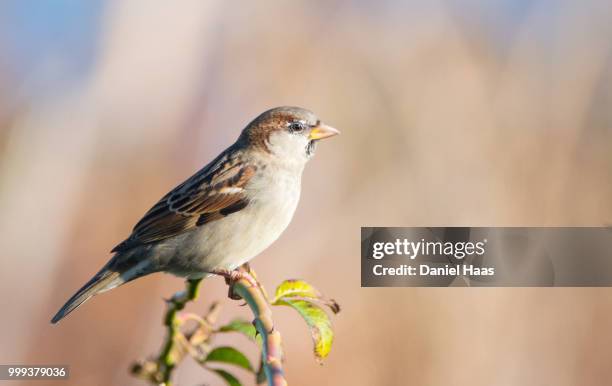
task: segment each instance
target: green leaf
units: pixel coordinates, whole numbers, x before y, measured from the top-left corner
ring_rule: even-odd
[[[250,371],[254,371],[249,360],[243,353],[232,347],[226,346],[218,347],[212,350],[203,361],[207,363],[210,362],[218,362],[235,365],[243,368]]]
[[[229,323],[219,328],[219,332],[236,332],[244,334],[247,337],[252,340],[256,339],[255,338],[256,332],[255,328],[252,323],[241,319],[234,319]]]
[[[289,306],[295,309],[304,319],[309,327],[314,343],[314,350],[315,356],[319,362],[329,354],[333,341],[333,331],[329,317],[321,307],[309,301],[282,298],[278,300],[276,304]]]
[[[241,386],[241,384],[239,380],[234,376],[230,373],[224,370],[220,369],[210,369],[216,373],[226,381],[229,386]]]
[[[312,286],[308,283],[302,280],[290,279],[292,280],[286,280],[283,282],[276,288],[275,297],[272,303],[274,304],[282,298],[296,297],[311,298],[317,299],[321,297],[321,294]]]

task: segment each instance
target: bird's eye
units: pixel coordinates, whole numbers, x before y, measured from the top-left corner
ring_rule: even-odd
[[[301,122],[291,122],[288,127],[289,131],[293,133],[297,133],[301,132],[305,129],[305,125]]]

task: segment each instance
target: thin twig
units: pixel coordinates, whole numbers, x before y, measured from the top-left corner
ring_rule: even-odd
[[[176,337],[181,334],[180,327],[180,321],[177,317],[178,311],[182,310],[188,302],[197,299],[199,286],[201,282],[201,278],[196,280],[188,280],[186,283],[186,289],[173,295],[168,301],[168,307],[163,324],[167,327],[167,333],[166,340],[158,360],[160,366],[159,370],[161,374],[162,381],[162,385],[167,386],[171,386],[171,377],[173,369],[183,356],[180,352],[181,348],[176,343],[180,341]]]
[[[180,313],[188,302],[197,299],[199,287],[201,280],[193,280],[186,283],[186,289],[175,294],[167,302],[168,306],[164,320],[167,332],[161,352],[156,360],[141,362],[134,365],[132,372],[142,378],[162,386],[172,386],[171,378],[174,368],[186,355],[191,354],[196,359],[202,354],[193,350],[197,347],[202,347],[207,343],[214,331],[214,324],[218,316],[219,308],[217,303],[213,304],[206,316],[202,318],[197,315]],[[230,284],[230,294],[234,294],[245,301],[253,313],[254,317],[253,324],[257,332],[262,338],[262,365],[269,386],[287,386],[282,365],[282,358],[281,335],[274,327],[270,305],[264,289],[255,279],[255,274],[242,268],[242,278]],[[181,328],[187,320],[193,320],[197,322],[197,326],[190,332],[182,332]]]

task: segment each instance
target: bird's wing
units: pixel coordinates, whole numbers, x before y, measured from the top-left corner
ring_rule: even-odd
[[[130,237],[115,247],[111,252],[122,252],[137,246],[161,240],[175,236],[183,232],[227,216],[244,208],[249,204],[244,192],[244,187],[256,172],[256,167],[244,161],[243,157],[233,155],[227,151],[182,184],[174,189],[153,206],[135,226]]]

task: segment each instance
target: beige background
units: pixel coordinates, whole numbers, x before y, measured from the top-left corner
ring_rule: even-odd
[[[515,226],[599,225],[612,223],[612,70],[612,8],[607,1],[516,1],[328,2],[116,1],[44,6],[36,2],[5,1],[0,4],[0,308],[0,363],[71,364],[72,374],[69,385],[144,384],[126,374],[131,361],[157,351],[162,338],[162,299],[182,287],[180,279],[154,274],[92,300],[56,327],[47,322],[64,301],[111,256],[106,252],[129,233],[132,225],[158,198],[227,147],[250,119],[269,107],[288,104],[308,107],[344,134],[321,145],[305,173],[303,195],[292,225],[275,244],[253,262],[264,284],[271,289],[284,278],[303,277],[340,302],[344,309],[334,320],[337,336],[331,355],[322,368],[314,362],[307,329],[292,311],[280,308],[275,315],[285,340],[287,372],[291,385],[605,385],[612,376],[612,305],[610,289],[363,289],[359,287],[360,226]],[[178,385],[221,384],[219,380],[190,363],[178,369]],[[221,279],[210,279],[193,310],[203,310],[211,300],[224,298],[226,289]],[[224,321],[247,311],[224,299]],[[248,348],[238,337],[230,342]]]

